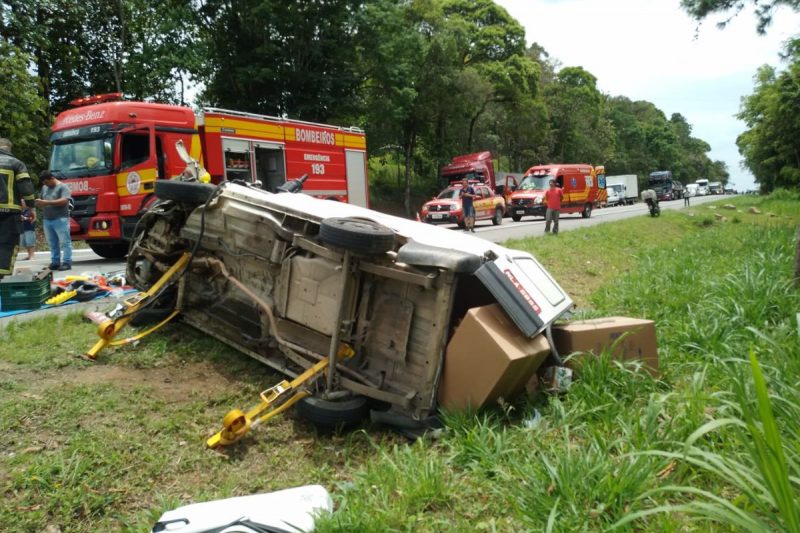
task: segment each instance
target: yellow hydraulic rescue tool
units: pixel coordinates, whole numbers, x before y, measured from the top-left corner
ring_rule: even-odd
[[[97,332],[100,339],[85,355],[92,360],[97,359],[98,353],[108,346],[119,346],[131,343],[142,338],[159,329],[179,314],[179,310],[175,310],[159,323],[152,327],[131,337],[120,340],[113,340],[117,334],[133,317],[136,311],[146,304],[148,300],[158,294],[164,286],[174,278],[182,273],[189,263],[192,254],[186,252],[162,276],[155,284],[146,291],[135,294],[124,300],[115,310],[108,314],[108,319],[99,324]]]
[[[265,422],[287,410],[300,400],[310,395],[308,391],[300,387],[320,376],[328,366],[330,359],[324,359],[315,364],[291,381],[285,380],[274,386],[260,393],[261,402],[246,413],[238,409],[234,409],[225,415],[222,430],[207,440],[207,447],[212,448],[233,444],[247,434],[249,430]],[[338,360],[352,357],[355,353],[351,347],[341,343],[337,355]]]

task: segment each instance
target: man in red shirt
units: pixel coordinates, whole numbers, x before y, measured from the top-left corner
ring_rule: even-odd
[[[546,220],[545,233],[549,233],[551,228],[551,222],[553,225],[553,234],[557,234],[559,225],[559,213],[561,206],[561,201],[563,197],[563,189],[558,187],[555,180],[550,180],[549,184],[549,188],[545,193],[544,198],[547,205],[545,220]]]

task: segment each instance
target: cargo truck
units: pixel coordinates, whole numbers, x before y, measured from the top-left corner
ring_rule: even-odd
[[[607,188],[609,189],[609,205],[611,205],[611,190],[613,186],[615,190],[619,188],[614,186],[619,184],[623,185],[622,191],[623,193],[618,202],[619,205],[632,205],[637,199],[639,194],[638,189],[638,177],[635,175],[617,175],[606,177]]]

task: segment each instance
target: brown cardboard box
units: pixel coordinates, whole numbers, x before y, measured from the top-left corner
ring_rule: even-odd
[[[574,352],[585,352],[597,355],[626,334],[617,344],[613,352],[615,358],[625,360],[641,360],[654,376],[658,374],[658,362],[655,323],[650,320],[622,317],[607,317],[598,319],[575,321],[562,325],[555,325],[552,329],[553,342],[559,355],[562,359]],[[580,356],[573,358],[566,364],[576,370],[580,363]]]
[[[447,347],[443,374],[438,392],[439,404],[446,408],[453,409],[478,408],[502,398],[510,398],[522,391],[531,376],[547,357],[550,351],[549,344],[543,334],[533,338],[526,338],[498,304],[470,309],[456,330]]]

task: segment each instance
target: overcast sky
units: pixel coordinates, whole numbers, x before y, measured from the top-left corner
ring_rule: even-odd
[[[752,175],[740,166],[741,158],[735,143],[736,138],[746,127],[733,116],[738,112],[741,97],[752,92],[754,71],[762,64],[781,65],[778,55],[783,41],[800,32],[800,15],[787,10],[779,11],[765,37],[757,35],[755,18],[749,10],[740,14],[725,29],[719,30],[714,23],[721,18],[710,19],[700,26],[680,9],[680,0],[495,0],[525,27],[528,44],[536,41],[565,66],[582,66],[597,77],[600,90],[611,95],[623,95],[635,100],[650,100],[669,116],[676,112],[683,114],[694,127],[693,134],[712,145],[711,158],[726,161],[732,181],[738,189],[754,188]]]

